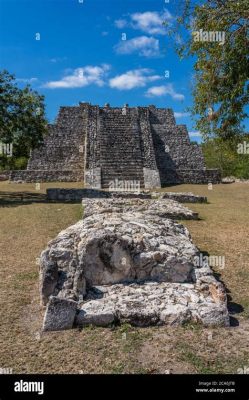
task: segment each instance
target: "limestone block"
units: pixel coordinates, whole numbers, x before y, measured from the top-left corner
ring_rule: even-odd
[[[70,329],[73,327],[74,320],[76,315],[77,302],[71,300],[58,298],[56,297],[51,297],[47,306],[44,318],[43,327],[43,331],[54,331]]]

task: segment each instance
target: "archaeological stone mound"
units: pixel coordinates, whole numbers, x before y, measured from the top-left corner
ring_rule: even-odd
[[[40,291],[42,304],[46,307],[43,330],[69,329],[75,326],[83,327],[89,325],[107,326],[116,323],[127,322],[137,326],[142,326],[166,324],[175,325],[191,321],[200,322],[207,326],[212,325],[225,326],[230,325],[226,302],[226,294],[223,285],[215,279],[211,269],[207,266],[197,268],[194,261],[199,255],[199,251],[193,243],[187,228],[172,219],[179,215],[182,219],[185,212],[188,219],[190,210],[173,200],[109,199],[84,199],[83,204],[85,212],[84,219],[63,231],[54,239],[42,253],[40,259]]]

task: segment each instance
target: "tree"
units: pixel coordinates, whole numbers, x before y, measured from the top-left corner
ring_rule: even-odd
[[[12,145],[13,153],[13,157],[7,157],[3,155],[1,158],[1,163],[2,167],[11,168],[15,167],[15,163],[22,166],[19,159],[27,160],[31,149],[37,147],[43,142],[43,138],[47,131],[47,123],[45,116],[44,96],[41,96],[28,85],[24,88],[20,89],[15,82],[15,77],[5,70],[0,71],[0,142],[3,143]]]
[[[226,140],[217,137],[206,141],[201,145],[205,157],[205,161],[208,168],[220,168],[223,177],[228,176],[233,176],[244,179],[249,179],[249,135],[238,135]]]
[[[249,102],[249,38],[248,34],[249,22],[249,5],[248,0],[208,0],[202,1],[184,0],[180,16],[170,33],[176,37],[176,43],[177,51],[180,57],[190,56],[195,57],[195,75],[193,89],[194,105],[191,111],[193,115],[198,115],[196,127],[206,138],[211,136],[226,139],[234,136],[243,130],[242,122],[247,116],[246,107]],[[224,41],[215,40],[211,41],[210,33],[214,34],[219,32],[224,34]],[[200,37],[196,34],[201,32],[208,33]],[[219,37],[212,35],[213,39]]]

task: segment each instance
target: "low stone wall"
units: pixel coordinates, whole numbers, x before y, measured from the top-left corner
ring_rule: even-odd
[[[87,188],[83,189],[69,189],[51,188],[47,190],[47,200],[52,201],[56,201],[81,202],[83,198],[96,198],[94,199],[103,198],[134,198],[147,199],[151,199],[151,194],[145,193],[121,192],[112,192],[95,189],[91,189]]]
[[[132,199],[136,198],[143,199],[151,199],[152,197],[153,196],[149,193],[141,192],[140,193],[134,192],[119,192],[111,191],[113,192],[108,192],[110,193],[110,197],[115,198],[121,198]]]
[[[41,170],[13,170],[10,174],[10,181],[14,182],[21,181],[29,183],[38,182],[78,182],[83,181],[84,177],[83,175],[83,171],[79,170]]]
[[[83,197],[84,198],[110,198],[111,196],[109,192],[107,192],[95,189],[67,189],[49,188],[51,189],[47,189],[47,200],[52,201],[64,201],[81,202]]]
[[[161,199],[170,199],[178,202],[185,203],[207,203],[207,197],[203,196],[196,195],[192,193],[183,193],[165,192],[161,197]]]
[[[10,171],[4,170],[2,171],[0,171],[0,181],[5,181],[9,180]]]
[[[208,182],[215,183],[213,184],[217,184],[221,183],[221,171],[218,169],[207,169],[205,172],[206,177]]]

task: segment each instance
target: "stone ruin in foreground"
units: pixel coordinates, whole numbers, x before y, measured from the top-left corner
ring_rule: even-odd
[[[27,171],[12,171],[10,177],[11,181],[24,181],[28,182],[79,181],[92,188],[108,188],[114,184],[118,187],[118,181],[127,182],[141,188],[161,187],[168,184],[187,183],[219,183],[221,178],[218,170],[206,170],[202,150],[198,145],[190,143],[186,125],[176,125],[173,110],[164,108],[159,109],[154,106],[129,108],[127,104],[122,108],[111,108],[108,104],[104,107],[94,106],[87,103],[81,103],[77,107],[61,107],[56,123],[48,126],[48,134],[42,146],[32,152],[28,164]]]
[[[189,322],[201,323],[205,326],[229,326],[229,319],[226,294],[223,284],[216,280],[209,266],[197,267],[195,261],[200,255],[199,251],[192,241],[188,229],[175,221],[181,219],[197,219],[199,215],[182,204],[163,195],[159,198],[131,198],[127,195],[102,199],[83,199],[84,218],[74,225],[61,232],[42,253],[40,259],[40,290],[41,302],[46,308],[43,325],[44,331],[69,329],[73,327],[83,328],[88,325],[109,326],[114,324],[127,323],[142,327],[153,325],[179,325]],[[178,194],[179,199],[190,201],[199,200],[190,194]]]

